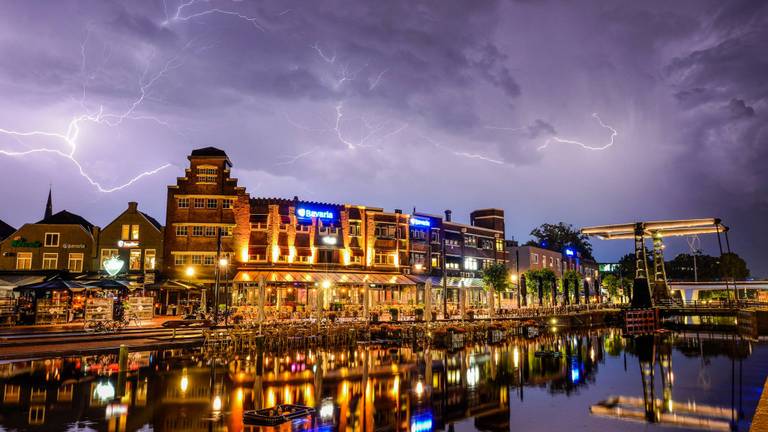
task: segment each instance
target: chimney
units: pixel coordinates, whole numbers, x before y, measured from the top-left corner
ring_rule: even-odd
[[[133,213],[137,212],[138,203],[133,201],[128,203],[128,211],[132,213]]]
[[[394,213],[397,214],[402,214],[402,210],[400,209],[394,209]]]
[[[445,210],[445,221],[447,222],[451,222],[451,217],[452,211],[450,210]]]

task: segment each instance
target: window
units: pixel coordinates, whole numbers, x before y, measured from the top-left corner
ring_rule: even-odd
[[[485,250],[493,250],[494,248],[494,241],[491,239],[484,238],[480,238],[479,241],[480,248],[484,249]]]
[[[440,254],[438,253],[433,253],[431,256],[431,267],[434,268],[440,268]]]
[[[465,235],[464,240],[464,242],[465,246],[470,247],[476,247],[477,245],[477,239],[475,236],[471,235]]]
[[[460,263],[456,261],[447,261],[446,264],[446,269],[453,270],[459,270],[460,268]]]
[[[176,226],[175,228],[176,232],[176,236],[187,236],[188,234],[188,226]]]
[[[423,230],[411,230],[411,236],[413,240],[426,240],[427,234],[427,232]]]
[[[352,236],[361,236],[361,227],[360,222],[350,222],[349,229],[349,235]]]
[[[45,237],[44,246],[47,247],[57,247],[59,246],[60,234],[58,233],[45,233]]]
[[[431,234],[431,242],[434,243],[439,243],[440,241],[439,234],[439,230],[437,229],[432,229]]]
[[[16,260],[16,270],[30,270],[31,268],[32,256],[32,252],[18,252]]]
[[[351,259],[351,263],[354,264],[362,264],[362,256],[352,256]]]
[[[198,265],[202,264],[202,255],[191,255],[192,259],[191,261],[193,265]]]
[[[197,168],[197,183],[215,183],[217,180],[217,168],[213,166],[201,166]]]
[[[460,244],[458,240],[454,239],[450,239],[446,238],[445,241],[445,245],[449,247],[456,247],[456,248],[460,247]]]
[[[538,264],[539,262],[539,258],[538,254],[532,254],[532,260],[533,264]]]
[[[211,226],[205,226],[204,228],[205,236],[210,237],[216,237],[217,235],[217,227]]]
[[[137,270],[141,270],[141,249],[131,249],[129,257],[129,269],[133,271]]]
[[[233,208],[234,199],[228,198],[222,200],[222,208],[225,209],[229,209]]]
[[[178,208],[189,208],[189,198],[179,198],[178,201]]]
[[[203,236],[204,228],[203,226],[193,226],[192,229],[192,236]]]
[[[185,255],[174,255],[174,264],[177,266],[181,266],[186,264],[187,260],[187,256]]]
[[[234,231],[234,227],[230,226],[227,226],[227,227],[222,228],[222,236],[226,236],[229,237],[233,236]]]
[[[155,249],[144,249],[144,271],[150,270],[154,270],[156,267],[156,253]]]
[[[467,270],[477,270],[478,268],[478,263],[476,258],[468,257],[467,256],[464,260],[464,269]]]
[[[139,225],[131,225],[131,240],[139,240]]]
[[[193,200],[194,206],[194,208],[204,208],[205,206],[206,200],[202,198],[196,198]]]
[[[215,199],[209,199],[211,198],[207,199],[207,208],[210,209],[215,209],[218,207],[217,200]]]
[[[377,224],[375,228],[375,233],[376,237],[381,238],[386,238],[390,239],[395,237],[395,226],[388,224]]]
[[[121,235],[121,239],[124,240],[129,240],[130,238],[130,225],[126,224],[122,224]]]
[[[204,255],[203,258],[203,264],[206,265],[211,266],[209,265],[214,265],[215,260],[215,256],[213,255]]]
[[[68,257],[68,267],[67,267],[69,271],[74,273],[78,273],[83,271],[83,253],[70,253]]]
[[[42,269],[46,270],[57,269],[58,253],[44,253],[43,256]]]
[[[426,262],[426,258],[425,254],[419,253],[412,253],[411,256],[411,265],[415,266],[418,265],[423,267],[424,266]]]
[[[504,251],[505,247],[504,240],[502,239],[496,239],[496,250],[500,252]]]
[[[375,264],[380,265],[394,265],[395,261],[395,255],[391,253],[376,253],[375,256]]]
[[[550,256],[549,259],[549,264],[551,268],[554,264],[554,260],[553,257]]]
[[[118,256],[118,250],[116,249],[112,249],[102,248],[100,254],[100,260],[99,264],[101,269],[104,269],[104,262],[114,256]]]

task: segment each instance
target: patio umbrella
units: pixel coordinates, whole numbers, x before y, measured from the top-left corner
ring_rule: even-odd
[[[258,304],[258,312],[259,334],[262,330],[262,325],[265,318],[265,286],[264,278],[260,277],[258,284],[259,295]]]
[[[429,323],[432,319],[432,286],[431,279],[427,278],[425,285],[424,293],[425,299],[424,297],[425,320]]]
[[[14,291],[35,290],[35,291],[54,290],[66,290],[73,291],[85,289],[87,286],[77,281],[65,280],[59,278],[55,278],[46,281],[18,286],[14,288]]]
[[[128,289],[129,285],[128,281],[121,280],[107,279],[101,279],[84,283],[89,287],[107,289]]]

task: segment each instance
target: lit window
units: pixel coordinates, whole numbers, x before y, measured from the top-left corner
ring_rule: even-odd
[[[538,254],[532,254],[532,261],[534,264],[538,264],[539,260],[539,258]]]
[[[32,261],[32,252],[18,252],[16,259],[16,270],[30,270]]]
[[[201,166],[197,168],[197,183],[216,183],[217,179],[217,168],[212,166]]]
[[[192,236],[203,236],[204,228],[203,226],[193,226],[192,229]]]
[[[179,198],[178,201],[178,207],[181,208],[189,208],[189,198]]]
[[[58,233],[45,233],[45,239],[44,246],[47,247],[58,247],[59,245],[60,234]]]
[[[203,257],[200,255],[192,255],[192,264],[194,265],[198,265],[202,264]]]
[[[435,268],[439,268],[440,266],[440,255],[438,254],[432,254],[431,259],[431,267]]]
[[[215,256],[213,255],[206,255],[204,256],[203,257],[203,265],[213,265],[215,261]]]
[[[129,270],[141,270],[141,249],[131,249],[129,257]]]
[[[210,237],[216,237],[217,235],[217,227],[211,226],[207,226],[204,228],[205,232],[205,236]]]
[[[222,236],[232,236],[234,231],[234,227],[230,226],[226,226],[228,227],[224,227],[222,231]]]
[[[139,225],[131,225],[131,240],[139,240]]]
[[[155,249],[145,249],[144,254],[144,270],[154,270],[156,267],[156,253]]]
[[[42,269],[47,270],[57,269],[58,253],[44,253],[43,256]]]
[[[83,271],[83,253],[70,253],[68,257],[68,270],[74,273],[78,273]]]
[[[476,247],[477,243],[477,238],[474,236],[470,235],[466,235],[464,238],[464,242],[465,246],[470,247]]]
[[[209,199],[211,198],[207,199],[207,208],[210,209],[215,209],[218,207],[216,199]]]
[[[194,201],[194,208],[204,208],[206,203],[206,200],[202,198],[195,198]]]
[[[101,249],[100,256],[100,268],[104,270],[104,262],[114,256],[118,256],[118,250],[116,249]]]
[[[476,258],[468,257],[464,259],[464,269],[467,270],[477,270],[478,268],[478,263]]]
[[[122,225],[121,234],[121,239],[124,240],[130,240],[130,225],[128,224],[124,224]]]
[[[187,259],[186,255],[174,255],[174,264],[177,266],[185,265],[187,260],[186,257]]]
[[[234,200],[229,198],[222,200],[222,208],[225,209],[231,209],[233,206]]]
[[[188,226],[177,226],[175,227],[176,231],[176,236],[187,236],[188,234]]]

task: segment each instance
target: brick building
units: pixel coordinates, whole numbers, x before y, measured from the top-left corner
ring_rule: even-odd
[[[37,272],[44,271],[48,272],[63,271],[78,274],[92,271],[100,230],[81,216],[63,210],[35,223],[25,224],[7,238],[0,243],[0,269],[7,271],[28,272]]]
[[[138,210],[138,204],[130,201],[126,210],[103,228],[99,237],[99,246],[95,268],[104,270],[104,261],[114,256],[120,257],[124,264],[121,274],[136,276],[154,272],[162,268],[163,260],[163,227],[156,219]]]

